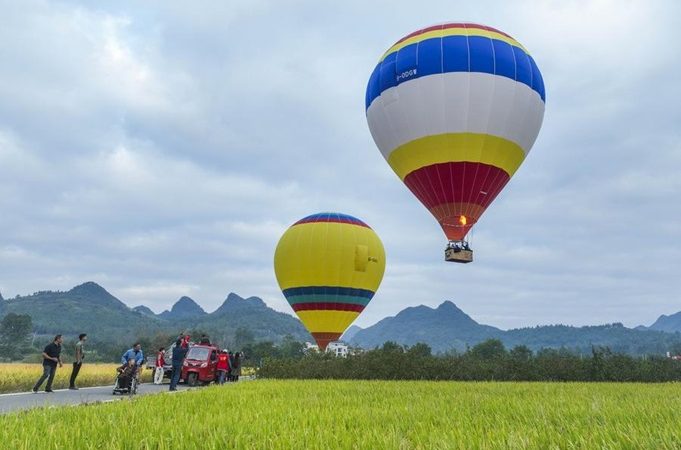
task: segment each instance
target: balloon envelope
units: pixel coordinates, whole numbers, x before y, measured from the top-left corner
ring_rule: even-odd
[[[320,213],[303,218],[290,227],[281,238],[275,251],[274,266],[277,279],[285,297],[302,322],[315,339],[320,348],[324,350],[329,342],[337,340],[366,307],[379,287],[385,268],[385,255],[383,246],[377,234],[364,222],[354,217],[338,213]]]
[[[520,43],[505,33],[487,26],[467,23],[448,23],[419,30],[402,38],[385,53],[371,75],[366,92],[366,114],[370,130],[376,144],[393,170],[439,222],[448,240],[462,240],[505,186],[528,154],[538,134],[544,115],[545,93],[542,76],[534,60]]]

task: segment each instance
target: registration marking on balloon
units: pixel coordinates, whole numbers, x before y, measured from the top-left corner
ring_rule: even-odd
[[[293,224],[282,236],[276,248],[274,262],[276,278],[289,304],[316,341],[320,349],[324,350],[329,342],[336,341],[366,307],[378,289],[385,269],[385,254],[382,243],[375,232],[364,222],[354,217],[339,213],[321,213],[308,216]]]
[[[484,25],[465,23],[448,23],[421,29],[402,38],[383,55],[370,77],[366,93],[366,112],[368,124],[374,141],[389,165],[410,190],[438,221],[450,242],[463,242],[467,234],[506,185],[525,159],[536,139],[542,124],[545,105],[545,90],[542,76],[533,58],[521,44],[506,33]]]

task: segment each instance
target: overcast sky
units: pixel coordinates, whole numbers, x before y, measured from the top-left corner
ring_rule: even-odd
[[[314,1],[173,2],[165,1],[57,2],[0,0],[0,291],[6,298],[41,290],[64,290],[93,279],[131,306],[143,303],[159,313],[182,295],[189,295],[210,312],[231,292],[259,296],[277,310],[290,311],[276,283],[272,265],[274,247],[285,229],[303,215],[328,210],[353,214],[369,223],[383,240],[388,258],[382,287],[356,324],[366,326],[405,307],[451,300],[478,321],[505,328],[553,323],[581,325],[620,321],[629,326],[652,323],[659,314],[681,311],[681,38],[679,1],[594,1],[590,2]],[[477,225],[472,237],[477,261],[466,266],[443,262],[444,235],[436,222],[393,173],[373,143],[364,114],[365,84],[380,55],[396,40],[414,30],[443,21],[473,21],[501,29],[518,39],[531,52],[544,76],[548,102],[543,127],[527,161]]]

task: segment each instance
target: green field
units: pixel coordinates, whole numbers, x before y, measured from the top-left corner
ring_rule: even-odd
[[[409,449],[413,448],[470,449],[496,448],[681,449],[681,384],[494,383],[370,381],[256,381],[223,386],[216,386],[174,395],[164,394],[99,405],[38,410],[0,417],[0,440],[5,448],[22,449],[62,448],[173,449],[278,448],[287,449],[318,448]]]

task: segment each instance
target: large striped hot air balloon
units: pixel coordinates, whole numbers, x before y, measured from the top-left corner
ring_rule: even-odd
[[[538,134],[544,115],[545,94],[542,76],[533,59],[522,45],[510,36],[491,27],[468,23],[448,23],[421,29],[402,38],[385,53],[371,75],[366,92],[366,114],[370,130],[376,144],[394,171],[439,222],[452,247],[468,249],[465,239],[466,235],[505,186],[528,154]]]
[[[337,340],[365,308],[379,287],[385,268],[385,255],[382,243],[377,235],[366,223],[352,216],[336,213],[320,213],[303,218],[291,226],[280,239],[275,252],[274,266],[277,279],[285,297],[302,322],[315,339],[320,349],[324,350],[329,342]]]

